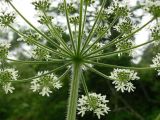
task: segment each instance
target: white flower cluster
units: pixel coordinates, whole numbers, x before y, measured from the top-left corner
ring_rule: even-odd
[[[122,41],[117,43],[116,45],[117,51],[119,51],[132,48],[135,44],[134,43],[132,40],[125,40],[127,41]],[[131,50],[129,51],[125,52],[130,55],[128,56],[132,56],[133,54],[133,50]],[[125,53],[118,53],[118,56],[121,56]]]
[[[146,0],[145,4],[144,5],[146,10],[150,13],[155,17],[160,17],[160,11],[159,13],[160,9],[160,1],[158,0]]]
[[[36,46],[34,46],[33,51],[32,49],[31,55],[34,59],[41,60],[47,60],[51,57],[49,52],[48,51]]]
[[[133,31],[135,27],[132,21],[131,22],[131,18],[127,17],[123,18],[120,18],[118,24],[115,26],[114,27],[117,31],[121,33],[126,34],[133,32]]]
[[[7,42],[0,42],[0,60],[2,58],[6,58],[8,54],[8,51],[10,47],[10,44]]]
[[[152,28],[151,29],[151,40],[154,40],[154,45],[156,46],[160,44],[160,24],[158,24],[158,25]]]
[[[53,74],[49,74],[44,76],[41,75],[46,74],[49,72],[47,71],[43,71],[45,72],[38,72],[37,76],[41,76],[43,76],[35,79],[33,79],[33,81],[31,83],[31,88],[33,91],[34,92],[39,92],[40,95],[44,96],[46,96],[44,95],[49,96],[50,93],[52,93],[51,89],[60,89],[62,87],[62,83],[59,81],[58,80],[57,76],[56,76],[52,73]]]
[[[153,64],[149,65],[152,67],[160,67],[160,53],[158,53],[152,60]],[[158,73],[159,76],[160,74],[160,69],[157,69]]]
[[[107,104],[109,101],[110,100],[106,100],[106,95],[103,95],[103,96],[100,94],[93,93],[89,93],[89,97],[87,96],[82,95],[82,96],[83,97],[79,98],[77,107],[78,113],[79,115],[80,113],[82,117],[84,116],[87,111],[93,111],[95,115],[96,114],[98,118],[99,119],[101,118],[99,117],[106,115],[104,114],[109,114],[107,113],[111,110],[110,109],[107,105]]]
[[[114,69],[112,73],[111,71],[111,76],[108,76],[115,81],[111,82],[114,84],[117,91],[121,91],[122,92],[127,91],[129,92],[134,91],[135,88],[131,82],[132,80],[136,80],[141,79],[137,76],[137,72],[133,71],[134,70],[124,69]]]
[[[130,16],[129,10],[130,12],[130,10],[128,6],[128,1],[126,0],[118,1],[120,0],[113,0],[112,4],[108,7],[108,12],[111,14],[116,13],[116,15],[120,15],[118,16],[123,17]]]
[[[12,91],[16,89],[13,87],[11,82],[8,81],[10,81],[17,80],[18,76],[18,71],[17,71],[14,69],[8,69],[10,68],[6,69],[2,70],[4,69],[0,69],[0,84],[7,95],[9,92],[12,93],[14,92]]]

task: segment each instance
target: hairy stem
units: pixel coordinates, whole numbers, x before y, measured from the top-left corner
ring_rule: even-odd
[[[67,114],[67,119],[65,120],[76,120],[76,116],[77,102],[78,96],[79,82],[81,75],[81,71],[80,64],[78,63],[74,63],[73,65],[72,74],[72,78],[70,91],[69,102]]]

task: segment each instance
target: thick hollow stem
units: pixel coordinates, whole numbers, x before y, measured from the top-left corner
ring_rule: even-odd
[[[74,63],[76,64],[73,64],[72,74],[72,78],[70,91],[69,102],[67,114],[67,119],[65,120],[76,120],[76,116],[77,102],[78,96],[79,82],[81,75],[80,77],[81,73],[81,71],[80,64],[78,63]]]

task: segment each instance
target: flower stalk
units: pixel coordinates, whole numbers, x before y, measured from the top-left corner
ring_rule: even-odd
[[[81,67],[80,63],[74,63],[72,67],[72,76],[70,90],[68,108],[67,115],[67,119],[65,120],[76,120],[76,113],[77,105],[78,95],[79,83],[81,76]]]

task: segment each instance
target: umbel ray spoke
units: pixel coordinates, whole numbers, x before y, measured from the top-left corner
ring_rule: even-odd
[[[138,70],[151,70],[160,68],[160,67],[128,67],[115,65],[102,63],[91,61],[84,61],[87,63],[94,64],[92,65],[105,67],[112,68],[116,68],[125,69]]]
[[[71,50],[69,48],[66,43],[63,39],[59,33],[55,28],[51,22],[52,21],[49,21],[47,16],[45,12],[43,10],[43,13],[46,18],[46,19],[49,23],[49,26],[47,23],[47,27],[48,27],[50,31],[54,38],[54,36],[55,36],[57,40],[66,50],[67,51],[69,51],[68,54],[72,53],[73,54]],[[53,34],[53,32],[54,32],[54,33]]]
[[[82,33],[83,35],[82,31],[83,23],[81,22],[85,22],[83,20],[82,14],[83,16],[83,6],[84,0],[80,0],[80,9],[79,13],[80,17],[79,22],[79,28],[78,41],[77,54],[79,54],[81,48],[81,44],[82,40],[81,41],[82,37]]]
[[[113,52],[111,52],[104,54],[93,56],[88,57],[86,58],[91,58],[95,59],[100,58],[106,58],[107,57],[116,55],[120,53],[125,53],[129,51],[140,47],[146,45],[155,41],[156,40],[153,40],[146,42],[136,46],[130,48],[117,51]]]
[[[90,42],[94,32],[96,26],[99,21],[100,17],[105,5],[106,1],[107,0],[103,0],[100,10],[97,17],[96,18],[96,19],[89,34],[85,42],[84,43],[83,48],[82,46],[81,54],[82,54],[86,47],[89,43]]]
[[[69,32],[70,39],[72,43],[73,50],[76,52],[75,44],[74,41],[72,32],[70,24],[68,11],[67,6],[66,0],[63,0],[64,4],[63,2],[64,5],[66,17],[67,23],[68,28]]]
[[[89,104],[93,105],[92,104],[92,102],[90,97],[89,94],[88,90],[85,79],[84,72],[82,72],[81,76],[81,80],[85,93],[89,100]]]
[[[62,57],[63,56],[67,56],[68,58],[68,55],[64,54],[53,49],[47,46],[43,45],[35,40],[31,39],[32,42],[37,46],[50,52],[53,53],[58,56]],[[13,27],[9,25],[8,27],[9,27],[15,32],[19,35],[27,39],[29,39],[29,37],[28,37],[14,28]]]
[[[16,60],[7,58],[6,60],[10,61],[14,63],[18,63],[29,64],[46,64],[53,63],[51,64],[56,63],[61,63],[69,61],[70,60],[57,59],[53,59],[49,61],[32,61],[20,60]]]
[[[60,49],[68,54],[68,52],[60,47],[60,46],[47,36],[40,31],[32,24],[19,12],[11,2],[12,1],[7,0],[9,1],[7,1],[15,11],[19,14],[21,18],[23,18],[24,21],[29,25],[38,33],[43,36],[46,40],[52,44],[57,48]]]
[[[89,70],[101,76],[106,79],[111,80],[115,80],[113,79],[99,71],[94,68],[91,67],[86,64],[84,64]]]
[[[115,45],[115,44],[127,39],[128,39],[134,35],[134,34],[138,32],[145,27],[154,20],[155,20],[154,16],[153,18],[141,27],[136,30],[128,35],[128,36],[122,38],[113,42],[112,41],[101,48],[98,49],[88,54],[87,56],[92,55],[96,53],[100,52],[100,51],[112,46]]]
[[[11,80],[13,81],[7,81],[10,82],[28,82],[34,79],[42,77],[52,73],[60,70],[66,67],[72,63],[70,62],[66,64],[61,66],[46,73],[38,76],[31,77],[26,79],[18,80],[13,80],[15,81]],[[67,71],[68,71],[68,70],[67,69]]]
[[[101,40],[101,39],[106,33],[110,28],[112,28],[115,23],[118,19],[120,17],[116,16],[115,18],[105,31],[100,35],[98,37],[93,43],[90,47],[89,45],[89,49],[88,47],[84,52],[83,55],[91,49],[92,49],[93,46]]]

